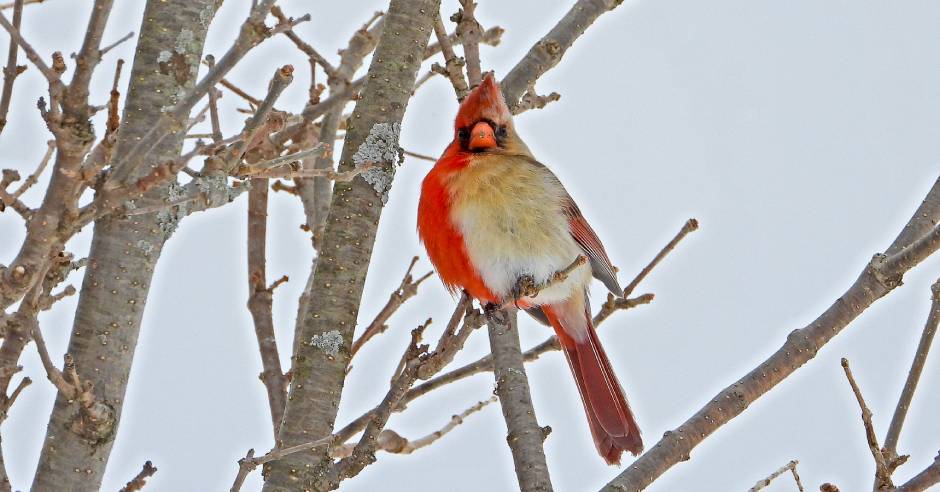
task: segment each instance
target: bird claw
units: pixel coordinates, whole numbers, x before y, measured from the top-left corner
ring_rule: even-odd
[[[526,297],[534,297],[537,293],[537,285],[533,276],[526,274],[522,274],[517,280],[511,291],[513,301],[518,309],[518,301]]]

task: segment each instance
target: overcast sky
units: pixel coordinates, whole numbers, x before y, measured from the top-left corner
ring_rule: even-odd
[[[606,245],[626,284],[690,216],[702,224],[637,290],[657,294],[653,304],[613,316],[600,335],[634,409],[648,447],[784,343],[787,334],[817,317],[856,277],[868,260],[891,242],[940,173],[940,28],[940,3],[827,0],[630,0],[598,21],[538,84],[540,92],[561,92],[561,101],[519,117],[516,126],[536,156],[559,175]],[[102,490],[118,490],[149,458],[159,469],[147,491],[226,491],[247,448],[266,451],[273,444],[254,333],[246,307],[245,238],[246,198],[186,219],[168,244],[156,270],[122,420]],[[929,308],[929,286],[940,274],[940,260],[933,258],[909,273],[903,286],[864,313],[807,365],[711,437],[649,489],[655,491],[744,490],[791,459],[800,459],[799,471],[809,490],[829,480],[847,491],[869,488],[873,469],[857,407],[838,362],[848,356],[872,411],[879,436],[886,430]],[[512,490],[516,486],[501,413],[493,404],[430,448],[405,456],[378,454],[379,462],[343,485],[343,490]],[[528,366],[539,423],[553,427],[545,449],[557,491],[596,490],[621,470],[605,466],[594,450],[577,393],[563,358],[555,352]],[[434,278],[391,320],[391,329],[358,354],[343,396],[338,422],[345,423],[379,402],[411,329],[430,315],[439,331],[455,302]],[[419,186],[431,163],[406,158],[383,216],[359,322],[368,323],[398,283],[410,256],[423,253],[414,228]],[[290,274],[292,280],[276,292],[275,318],[285,366],[288,362],[296,304],[312,255],[297,198],[273,193],[268,275]],[[30,487],[54,394],[31,345],[21,361],[33,381],[3,425],[3,450],[14,489]],[[478,18],[485,25],[506,28],[502,46],[483,49],[484,66],[501,78],[568,8],[573,0],[479,0]],[[34,104],[45,86],[33,67],[18,80],[10,123],[0,139],[0,165],[28,174],[42,155],[47,138]],[[913,457],[895,475],[902,482],[932,462],[940,446],[940,352],[929,360],[899,446]],[[332,60],[354,30],[385,1],[280,1],[289,15],[313,14],[297,31]],[[456,106],[449,83],[436,77],[410,102],[403,125],[402,145],[409,150],[437,156],[448,142]],[[389,426],[407,437],[421,437],[493,391],[492,375],[480,375],[416,401]],[[23,32],[42,54],[79,49],[91,2],[52,0],[26,9]],[[257,49],[228,77],[258,96],[276,67],[291,62],[298,75],[277,107],[299,112],[306,97],[307,61],[284,38],[276,38]],[[228,0],[213,23],[206,52],[219,55],[232,40],[250,2]],[[73,297],[41,317],[42,328],[57,361],[66,346],[76,301]],[[105,41],[139,28],[143,0],[117,1]],[[24,231],[17,215],[0,213],[0,264],[11,261]],[[95,79],[96,101],[105,102],[116,55],[132,60],[133,42],[110,54]],[[226,134],[241,127],[237,98],[228,92],[223,99]],[[477,358],[489,348],[484,329],[474,335],[456,364]],[[525,346],[541,341],[549,330],[525,318],[519,328]],[[91,228],[69,243],[69,251],[85,256]],[[768,490],[796,490],[789,478],[782,478]],[[244,490],[260,489],[260,473],[253,473]],[[26,196],[33,206],[42,197],[39,186]],[[454,12],[456,1],[445,1],[444,13]],[[598,283],[595,304],[604,298]]]

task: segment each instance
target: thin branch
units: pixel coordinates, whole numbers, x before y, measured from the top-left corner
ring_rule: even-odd
[[[450,40],[440,15],[435,18],[434,27],[435,33],[445,60],[444,68],[437,64],[432,65],[432,73],[438,73],[447,77],[450,81],[455,91],[458,101],[462,101],[466,96],[469,90],[468,85],[463,73],[464,60],[457,57],[454,51]],[[423,82],[416,82],[416,88]]]
[[[306,55],[313,62],[320,65],[329,78],[335,75],[336,70],[315,48],[304,41],[291,29],[288,29],[283,32],[294,44],[298,49]],[[289,23],[291,19],[284,14],[280,7],[276,5],[272,7],[271,12],[280,22],[285,24]]]
[[[291,166],[300,161],[311,156],[315,157],[325,154],[328,150],[328,146],[321,143],[307,149],[291,154],[280,156],[258,163],[254,163],[249,166],[236,170],[236,175],[247,177],[251,177],[262,174],[266,170],[273,168],[284,166]],[[292,172],[297,170],[292,168]]]
[[[496,390],[507,426],[507,440],[512,454],[519,487],[522,492],[537,491],[551,491],[552,487],[543,447],[543,442],[551,429],[539,427],[532,401],[520,346],[516,322],[516,310],[488,309],[486,313],[496,384]]]
[[[899,286],[904,273],[940,247],[940,233],[936,225],[940,217],[940,179],[938,179],[919,208],[887,251],[891,255],[876,254],[849,289],[812,323],[790,333],[785,343],[772,355],[740,379],[711,398],[708,403],[674,431],[666,432],[663,438],[604,488],[605,491],[641,491],[678,462],[688,460],[692,450],[712,433],[744,411],[747,407],[814,357],[821,348],[873,303]]]
[[[876,465],[877,490],[894,490],[894,485],[891,479],[891,473],[888,468],[888,465],[882,452],[872,422],[872,414],[866,403],[850,368],[847,358],[842,358],[841,363],[848,381],[859,405],[861,410],[861,416],[865,430],[867,442]]]
[[[19,28],[10,23],[4,15],[0,12],[0,24],[9,34],[11,38],[11,44],[15,44],[24,50],[27,57],[40,71],[46,79],[50,86],[54,86],[59,88],[63,87],[59,74],[43,61],[41,56],[35,50],[21,35]]]
[[[218,103],[219,91],[213,86],[208,93],[208,104],[210,117],[211,131],[211,139],[216,143],[222,140],[223,137],[220,125]],[[210,70],[215,66],[215,59],[212,55],[208,55],[205,59],[206,63]]]
[[[781,475],[790,471],[800,492],[804,492],[804,489],[798,474],[797,473],[796,468],[798,464],[798,460],[792,460],[785,465],[774,472],[772,474],[756,483],[748,492],[757,492],[770,485],[772,481]]]
[[[412,274],[413,269],[420,257],[415,256],[412,259],[399,286],[390,294],[389,299],[373,320],[366,328],[358,339],[356,339],[352,345],[350,353],[351,360],[362,347],[362,346],[375,336],[384,332],[389,327],[385,324],[395,312],[409,299],[415,296],[419,285],[425,280],[431,276],[433,272],[428,273],[415,280],[413,279]]]
[[[418,371],[418,379],[428,380],[439,372],[452,361],[456,355],[464,346],[471,333],[484,325],[485,319],[481,312],[473,308],[472,300],[465,292],[457,305],[434,351]],[[462,319],[460,330],[456,328]]]
[[[253,177],[276,178],[306,178],[319,177],[337,182],[348,182],[367,170],[374,168],[377,165],[373,163],[364,163],[364,164],[345,172],[339,172],[332,169],[321,169],[277,170],[266,171],[252,176]]]
[[[695,218],[691,218],[686,221],[680,230],[671,241],[664,246],[659,252],[624,289],[624,293],[623,297],[628,297],[635,289],[646,277],[682,240],[688,234],[698,229],[699,225]]]
[[[898,459],[897,448],[899,438],[904,422],[926,362],[927,357],[940,322],[940,279],[931,286],[931,308],[914,357],[911,367],[887,432],[883,451],[887,459],[893,461]]]
[[[105,137],[103,141],[107,141],[109,137],[117,131],[120,125],[120,116],[119,112],[120,92],[118,88],[124,63],[124,59],[118,59],[115,67],[115,71],[107,107],[108,112]]]
[[[4,395],[0,396],[0,422],[6,419],[10,409],[24,389],[32,383],[31,377],[23,377],[9,396]]]
[[[482,81],[482,75],[480,59],[479,44],[482,34],[482,29],[475,16],[476,3],[472,0],[460,0],[462,8],[450,19],[457,23],[457,33],[463,45],[466,62],[466,68],[470,89],[477,87]]]
[[[501,89],[510,108],[514,113],[518,111],[518,104],[521,97],[528,88],[532,87],[541,76],[560,62],[565,53],[598,17],[620,5],[623,0],[577,0],[573,6],[557,24],[544,37],[540,39],[503,79],[500,83]]]
[[[402,151],[405,156],[407,156],[431,162],[436,162],[437,158],[424,154],[417,153],[403,149]]]
[[[159,470],[153,466],[151,461],[147,460],[144,464],[140,472],[119,491],[122,492],[134,492],[142,490],[146,484],[146,480],[155,474]]]
[[[556,92],[552,92],[547,95],[541,95],[537,94],[534,87],[530,87],[522,97],[518,105],[514,109],[514,114],[518,115],[526,111],[533,109],[540,109],[552,102],[558,101],[562,96]]]
[[[47,143],[47,148],[37,168],[20,186],[16,191],[11,194],[13,198],[19,198],[32,186],[38,182],[38,178],[44,171],[51,159],[56,147],[56,142],[50,139]]]
[[[7,122],[7,117],[11,100],[13,85],[19,74],[26,70],[26,66],[21,66],[17,65],[17,61],[19,46],[11,40],[8,49],[8,54],[7,63],[3,71],[3,82],[2,95],[0,95],[0,132],[2,132]],[[12,25],[15,30],[19,30],[22,22],[23,0],[16,0],[13,4],[13,10]]]
[[[221,79],[219,84],[245,100],[254,107],[257,107],[262,101],[252,96],[229,81],[226,78]]]
[[[268,179],[252,179],[248,197],[247,226],[247,247],[249,294],[247,305],[253,319],[263,370],[260,377],[266,389],[271,416],[273,433],[276,439],[282,419],[287,400],[288,379],[282,369],[275,335],[273,317],[273,290],[282,282],[277,282],[269,287],[266,283],[266,243],[268,204]]]
[[[480,401],[467,409],[459,415],[453,415],[449,422],[440,429],[423,437],[412,440],[408,440],[392,430],[386,429],[381,432],[376,439],[377,449],[392,454],[410,454],[418,450],[431,445],[460,425],[464,423],[465,419],[474,413],[478,412],[493,402],[497,401],[497,397],[493,396],[486,400]],[[346,443],[332,447],[329,455],[335,459],[351,456],[356,445]]]
[[[109,45],[101,48],[99,56],[102,57],[109,52],[121,44],[131,39],[135,35],[135,31],[130,31],[122,37],[117,40]]]
[[[4,10],[14,8],[17,2],[10,2],[6,3],[0,4],[0,10]],[[46,0],[26,0],[22,3],[25,5],[42,3]]]
[[[931,465],[907,482],[897,488],[894,492],[921,492],[925,491],[934,485],[940,483],[940,454],[938,454]]]

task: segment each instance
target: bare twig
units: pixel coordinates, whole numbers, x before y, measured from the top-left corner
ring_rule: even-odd
[[[223,139],[220,124],[218,106],[218,102],[219,92],[214,86],[208,90],[208,104],[210,117],[211,131],[211,137],[213,141],[217,143]],[[215,67],[215,59],[212,55],[208,55],[205,59],[206,63],[210,70]]]
[[[472,0],[460,0],[462,8],[450,19],[457,23],[457,33],[463,45],[466,62],[466,68],[470,89],[477,87],[482,81],[482,75],[480,59],[479,44],[482,34],[482,29],[475,16],[476,3]]]
[[[410,151],[402,149],[403,155],[423,160],[432,162],[436,162],[437,158],[431,156]]]
[[[249,94],[235,85],[231,82],[224,78],[222,78],[219,83],[221,85],[235,94],[244,99],[253,107],[257,107],[261,102],[261,100],[254,97]]]
[[[520,346],[516,323],[516,310],[489,309],[486,314],[496,382],[496,392],[499,397],[508,432],[507,439],[512,454],[519,486],[521,491],[552,491],[552,486],[543,448],[543,442],[551,429],[539,427],[533,406]]]
[[[307,178],[318,177],[337,182],[348,182],[365,171],[377,166],[373,163],[365,163],[362,165],[344,172],[339,172],[333,169],[307,169],[305,168],[296,170],[288,169],[275,169],[252,175],[252,177],[275,178]]]
[[[865,428],[865,437],[868,442],[868,446],[872,456],[875,460],[875,478],[878,482],[878,490],[890,490],[894,489],[894,483],[891,482],[891,472],[888,471],[888,465],[885,460],[884,456],[881,452],[881,447],[878,443],[878,437],[875,433],[875,428],[871,420],[871,411],[866,403],[861,391],[852,374],[852,370],[849,366],[849,360],[844,357],[842,359],[842,368],[845,372],[845,378],[848,380],[859,406],[862,411],[862,423]]]
[[[7,63],[3,70],[3,83],[2,94],[0,94],[0,132],[2,132],[7,122],[7,116],[11,100],[13,85],[18,75],[25,71],[26,67],[17,65],[17,58],[19,47],[16,43],[11,41],[8,48],[8,54]],[[15,30],[19,30],[22,22],[23,0],[15,0],[12,5],[14,10],[12,18],[12,25]]]
[[[14,25],[0,12],[0,24],[9,34],[11,38],[11,44],[17,45],[22,48],[28,58],[41,72],[51,87],[56,87],[60,92],[63,85],[59,74],[43,61],[41,56],[35,50],[22,36],[18,27]]]
[[[756,483],[748,492],[756,492],[765,488],[765,487],[769,486],[772,481],[781,475],[789,471],[792,475],[800,492],[804,491],[801,481],[797,473],[796,468],[798,464],[798,460],[792,460],[785,465],[774,472],[772,474]]]
[[[117,40],[109,45],[105,46],[100,49],[99,57],[103,57],[107,53],[121,44],[129,40],[133,37],[135,33],[132,30]]]
[[[24,194],[29,188],[38,182],[38,178],[43,172],[50,161],[55,149],[55,141],[50,139],[47,143],[47,149],[37,168],[20,186],[16,191],[11,194],[13,198],[18,198]]]
[[[360,337],[354,341],[351,349],[350,358],[352,358],[361,348],[364,344],[377,335],[382,333],[388,329],[386,322],[398,309],[406,301],[416,295],[418,287],[422,282],[431,276],[433,272],[429,272],[416,280],[412,276],[412,272],[414,267],[420,258],[416,256],[413,257],[399,286],[390,294],[389,299],[386,304],[379,312],[370,324],[366,328]]]
[[[466,63],[461,59],[456,56],[440,15],[435,18],[434,26],[434,30],[445,60],[444,68],[437,64],[432,65],[432,73],[439,73],[447,77],[450,81],[455,91],[458,101],[462,101],[467,94],[469,89],[462,68]],[[416,87],[422,83],[420,81],[416,83]]]
[[[692,218],[687,220],[680,230],[671,241],[664,246],[659,252],[624,289],[624,293],[623,297],[628,297],[635,289],[642,280],[673,250],[686,235],[698,229],[699,225],[696,219]]]
[[[6,3],[0,4],[0,10],[4,10],[14,8],[17,2],[10,2]],[[25,5],[42,3],[46,0],[26,0],[22,2]]]
[[[119,109],[120,93],[118,88],[124,61],[123,59],[118,59],[116,64],[112,87],[109,95],[108,108],[108,116],[107,120],[105,140],[119,129],[120,122]]]
[[[534,87],[530,87],[522,97],[518,105],[514,109],[514,114],[519,114],[532,109],[541,109],[550,103],[560,99],[561,95],[556,92],[552,92],[547,95],[538,95],[536,92]]]
[[[456,355],[463,347],[470,334],[484,324],[485,319],[481,312],[473,308],[472,300],[465,292],[457,305],[434,351],[418,371],[418,379],[428,380],[435,375],[453,360]],[[462,321],[462,324],[458,332],[457,326]]]
[[[908,375],[895,410],[885,439],[884,450],[887,459],[892,461],[898,459],[897,448],[901,431],[915,392],[940,321],[940,279],[931,286],[932,297],[930,311]]]
[[[10,409],[24,389],[32,383],[31,377],[23,377],[9,396],[4,395],[0,395],[0,423],[8,416]]]
[[[310,148],[291,154],[275,157],[266,161],[255,163],[238,170],[236,174],[247,177],[251,177],[256,174],[260,174],[269,169],[293,164],[309,157],[322,155],[328,151],[328,146],[322,144],[318,144]],[[293,173],[298,170],[292,170]]]
[[[122,492],[134,492],[142,490],[146,484],[146,480],[157,472],[159,470],[151,464],[153,463],[149,460],[144,463],[140,472],[119,491]]]
[[[494,396],[486,400],[481,401],[470,407],[458,415],[453,415],[449,422],[439,430],[417,439],[409,440],[390,429],[383,430],[376,439],[377,449],[393,454],[410,454],[435,442],[463,423],[466,418],[482,409],[491,403],[496,402],[498,398]],[[329,453],[335,459],[351,456],[356,445],[347,443],[334,446]]]
[[[329,78],[335,75],[336,69],[314,48],[303,40],[291,29],[288,29],[283,32],[295,45],[301,51],[314,63],[320,65]],[[271,12],[281,23],[286,24],[290,23],[290,18],[284,14],[280,7],[276,6],[271,8]]]

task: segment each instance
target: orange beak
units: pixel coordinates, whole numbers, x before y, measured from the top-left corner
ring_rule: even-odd
[[[497,143],[493,128],[490,124],[484,121],[480,121],[474,125],[471,131],[469,143],[468,145],[469,149],[474,151],[490,149],[497,147]]]

